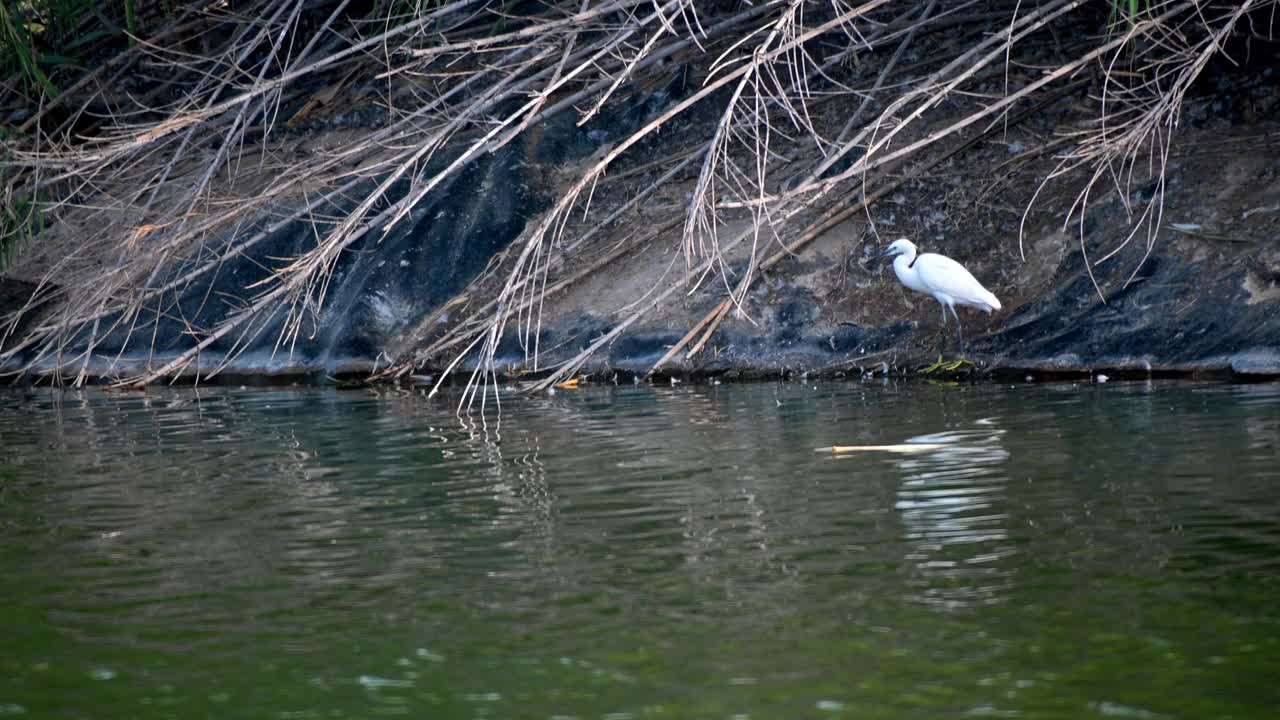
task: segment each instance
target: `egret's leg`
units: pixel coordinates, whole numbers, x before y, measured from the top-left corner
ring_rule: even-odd
[[[965,353],[963,335],[960,320],[953,306],[951,306],[951,312],[956,321],[958,334],[960,355],[963,357]],[[944,310],[944,316],[945,314],[945,308]]]
[[[948,323],[947,316],[947,305],[939,299],[942,321],[940,332],[940,353],[936,365],[941,365],[945,353],[945,340],[946,328]]]

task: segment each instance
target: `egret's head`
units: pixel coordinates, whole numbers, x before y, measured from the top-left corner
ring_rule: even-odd
[[[891,258],[900,255],[914,256],[917,252],[916,245],[906,238],[899,238],[889,245],[883,255],[886,258]]]

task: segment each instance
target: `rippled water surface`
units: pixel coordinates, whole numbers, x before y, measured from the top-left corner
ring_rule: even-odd
[[[452,400],[391,391],[277,390],[163,390],[126,395],[0,389],[0,717],[67,718],[932,718],[970,716],[1049,718],[1275,718],[1280,704],[1280,385],[1113,384],[974,386],[820,384],[591,388],[532,398],[505,397],[500,429],[459,421]],[[924,452],[815,453],[821,446],[935,443]]]

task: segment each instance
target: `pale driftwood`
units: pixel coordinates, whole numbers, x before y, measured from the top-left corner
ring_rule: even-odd
[[[836,455],[869,452],[885,452],[897,454],[916,454],[940,450],[952,447],[951,445],[938,443],[902,443],[904,444],[834,446],[815,448],[815,452],[832,454]]]

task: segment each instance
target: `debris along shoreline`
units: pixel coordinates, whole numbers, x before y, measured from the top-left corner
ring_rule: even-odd
[[[910,369],[931,365],[941,347],[932,299],[907,296],[875,256],[896,236],[963,262],[1006,306],[994,316],[963,315],[971,360],[992,371],[1280,374],[1279,127],[1280,47],[1254,24],[1278,2],[1227,2],[1203,17],[1189,1],[1147,2],[1133,17],[1066,0],[1020,12],[1017,2],[770,4],[615,1],[596,6],[550,3],[499,14],[478,2],[453,2],[387,22],[348,13],[345,3],[269,4],[231,16],[212,3],[174,4],[195,15],[148,15],[137,21],[149,43],[103,42],[95,51],[111,59],[27,116],[9,129],[6,193],[29,203],[30,215],[5,220],[10,247],[0,268],[0,306],[0,371],[19,381],[131,384],[247,376],[395,380],[417,375],[482,384],[508,377],[538,377],[543,388],[589,371],[739,376],[851,372],[863,360]],[[173,65],[176,80],[141,79],[127,70],[142,61]],[[138,93],[150,99],[125,127],[110,118]],[[188,50],[196,27],[204,51],[178,65],[165,50]]]

